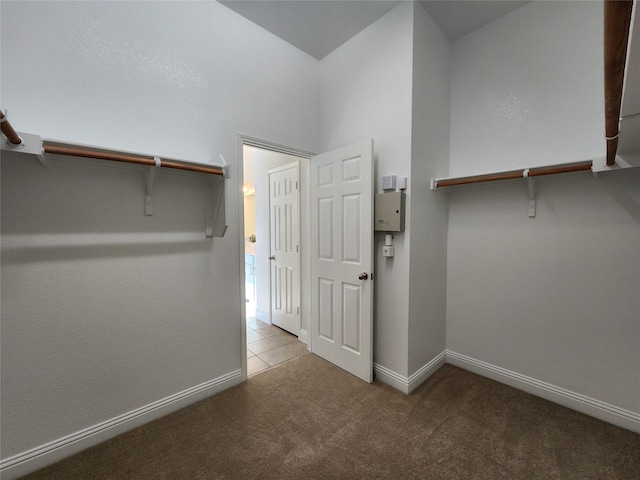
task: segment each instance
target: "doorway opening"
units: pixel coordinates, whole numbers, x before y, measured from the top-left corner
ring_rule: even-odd
[[[244,268],[246,373],[250,376],[287,361],[307,352],[308,335],[304,308],[308,308],[308,295],[303,290],[308,287],[308,261],[304,257],[308,250],[308,239],[305,210],[308,206],[306,180],[310,155],[241,136],[242,166],[242,199],[243,229],[242,240]],[[297,205],[292,204],[289,198],[297,198]],[[285,193],[289,196],[284,204],[282,198]]]
[[[242,326],[243,376],[254,373],[253,364],[260,363],[259,371],[272,367],[264,358],[273,355],[277,363],[285,362],[280,355],[290,356],[289,348],[276,349],[293,342],[300,351],[309,350],[369,383],[373,381],[373,283],[373,236],[373,140],[367,140],[317,155],[271,144],[239,135],[238,188],[243,180],[245,191],[255,187],[255,251],[256,317],[247,319],[244,303],[245,287],[244,264],[241,270]],[[280,287],[274,290],[272,280],[269,289],[269,310],[265,316],[261,304],[261,262],[277,259],[271,232],[262,231],[258,225],[260,221],[275,225],[271,218],[277,218],[272,196],[267,203],[256,194],[266,175],[251,174],[249,170],[270,167],[266,161],[255,161],[250,166],[250,157],[255,153],[267,156],[290,155],[294,157],[279,161],[299,164],[299,242],[299,298],[290,304],[300,312],[298,342],[289,336],[289,341],[264,339],[261,346],[254,345],[250,337],[261,338],[269,329],[276,334],[284,332],[273,325],[273,291],[282,291]],[[240,192],[240,247],[244,250],[244,195]],[[258,205],[269,205],[269,219],[257,212]],[[267,250],[260,248],[260,237],[270,238]],[[262,272],[269,271],[272,279],[274,262]],[[268,174],[280,172],[281,168],[274,166]]]

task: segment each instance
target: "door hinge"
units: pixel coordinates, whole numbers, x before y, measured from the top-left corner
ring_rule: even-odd
[[[299,253],[299,247],[300,246],[296,245],[296,252]]]
[[[295,188],[297,191],[298,187],[298,181],[296,181],[295,184]]]

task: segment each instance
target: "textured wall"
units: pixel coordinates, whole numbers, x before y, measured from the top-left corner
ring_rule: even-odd
[[[476,174],[506,169],[584,160],[603,154],[602,131],[603,106],[602,39],[602,2],[553,1],[549,2],[533,2],[481,29],[455,42],[452,56],[451,141],[450,175]]]
[[[242,365],[239,273],[243,265],[238,208],[241,181],[236,174],[237,132],[309,150],[317,150],[317,61],[214,2],[2,2],[2,107],[9,110],[13,125],[19,130],[58,139],[205,162],[218,161],[220,152],[231,165],[231,180],[227,181],[227,235],[212,241],[204,239],[204,176],[159,173],[154,190],[155,216],[143,215],[144,169],[96,162],[57,161],[45,169],[37,161],[2,155],[2,453],[4,459],[239,369]]]
[[[413,4],[404,3],[320,61],[322,72],[320,101],[321,151],[326,151],[369,138],[374,138],[375,185],[380,188],[380,176],[393,174],[410,178],[411,160],[411,116]],[[383,234],[376,234],[375,257],[374,338],[374,361],[402,375],[407,375],[407,329],[410,261],[408,240],[411,227],[411,212],[408,208],[406,232],[395,235],[395,257],[391,259],[382,257]],[[410,185],[407,200],[409,205],[411,192]]]
[[[411,375],[444,351],[446,346],[446,294],[448,198],[445,193],[430,190],[430,179],[447,175],[449,166],[449,136],[451,44],[421,5],[416,2],[414,10],[413,99],[412,126],[412,165],[411,169],[412,203],[411,255],[408,352],[408,374]]]
[[[524,181],[490,183],[451,189],[448,246],[447,323],[447,347],[455,352],[636,412],[640,412],[640,298],[637,291],[640,284],[640,196],[638,171],[628,170],[595,177],[588,173],[574,173],[538,179],[536,218],[527,217],[528,190]],[[534,2],[453,44],[451,174],[579,160],[603,155],[602,40],[602,4],[598,2]]]

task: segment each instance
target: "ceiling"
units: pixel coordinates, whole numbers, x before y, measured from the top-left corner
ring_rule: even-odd
[[[486,25],[521,7],[530,1],[494,0],[477,0],[473,1],[447,0],[422,0],[421,3],[452,43],[469,33]]]
[[[223,4],[248,19],[317,59],[321,59],[397,6],[401,2],[394,0],[218,0]],[[422,0],[420,2],[449,39],[452,42],[526,4],[529,1],[493,0]]]

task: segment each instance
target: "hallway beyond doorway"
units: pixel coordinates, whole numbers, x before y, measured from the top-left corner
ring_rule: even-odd
[[[295,336],[279,328],[264,322],[254,317],[247,317],[246,327],[247,343],[247,376],[249,377],[307,353],[308,353],[307,346]]]

